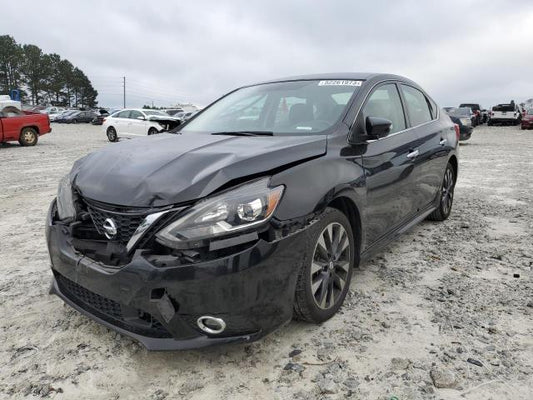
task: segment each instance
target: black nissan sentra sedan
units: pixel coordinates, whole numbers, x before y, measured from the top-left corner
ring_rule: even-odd
[[[415,224],[427,218],[441,222],[450,215],[458,170],[457,149],[459,132],[450,119],[417,84],[400,76],[362,73],[339,73],[289,78],[242,87],[222,97],[173,132],[112,144],[77,161],[69,174],[60,181],[58,195],[49,208],[46,233],[53,271],[52,292],[82,313],[108,327],[133,338],[153,350],[196,348],[214,344],[254,341],[294,318],[317,323],[330,319],[341,307],[358,264]]]

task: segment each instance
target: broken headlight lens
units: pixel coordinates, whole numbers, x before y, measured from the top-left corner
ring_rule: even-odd
[[[58,187],[57,200],[57,207],[59,219],[62,220],[70,218],[73,219],[76,213],[75,208],[71,183],[69,173],[60,180]]]
[[[284,187],[280,186],[272,188],[268,186],[269,179],[265,178],[243,185],[219,195],[200,201],[182,216],[158,232],[156,236],[164,243],[170,246],[186,242],[204,240],[248,229],[264,223],[272,216],[281,198]]]

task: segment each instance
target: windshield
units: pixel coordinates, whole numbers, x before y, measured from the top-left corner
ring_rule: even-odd
[[[526,109],[526,114],[529,115],[533,115],[533,108],[528,108],[530,109]]]
[[[153,110],[143,110],[143,113],[150,116],[150,115],[159,116],[170,116],[166,113],[161,111]]]
[[[322,132],[334,125],[339,119],[353,95],[363,82],[356,80],[301,80],[303,81],[280,82],[253,86],[240,89],[219,100],[185,126],[180,132],[207,132],[211,133],[224,132],[270,132],[274,134],[295,134],[308,135]]]

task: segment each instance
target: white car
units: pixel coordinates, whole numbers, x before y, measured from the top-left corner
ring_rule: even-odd
[[[162,111],[146,109],[125,109],[115,113],[104,119],[103,128],[107,136],[109,141],[114,142],[118,141],[121,136],[143,136],[156,134],[167,131],[176,127],[181,123],[180,119],[172,117]]]
[[[489,116],[488,124],[489,126],[497,124],[507,124],[518,125],[521,123],[522,115],[519,106],[514,103],[512,100],[509,104],[500,104],[493,106]]]

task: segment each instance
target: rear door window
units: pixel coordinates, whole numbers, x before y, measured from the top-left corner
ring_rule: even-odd
[[[129,110],[124,110],[126,111],[122,111],[115,115],[116,118],[129,118],[130,112]]]
[[[424,94],[420,91],[410,86],[405,85],[401,85],[402,93],[404,97],[409,118],[411,126],[415,126],[423,124],[432,120],[433,119],[429,104]]]

